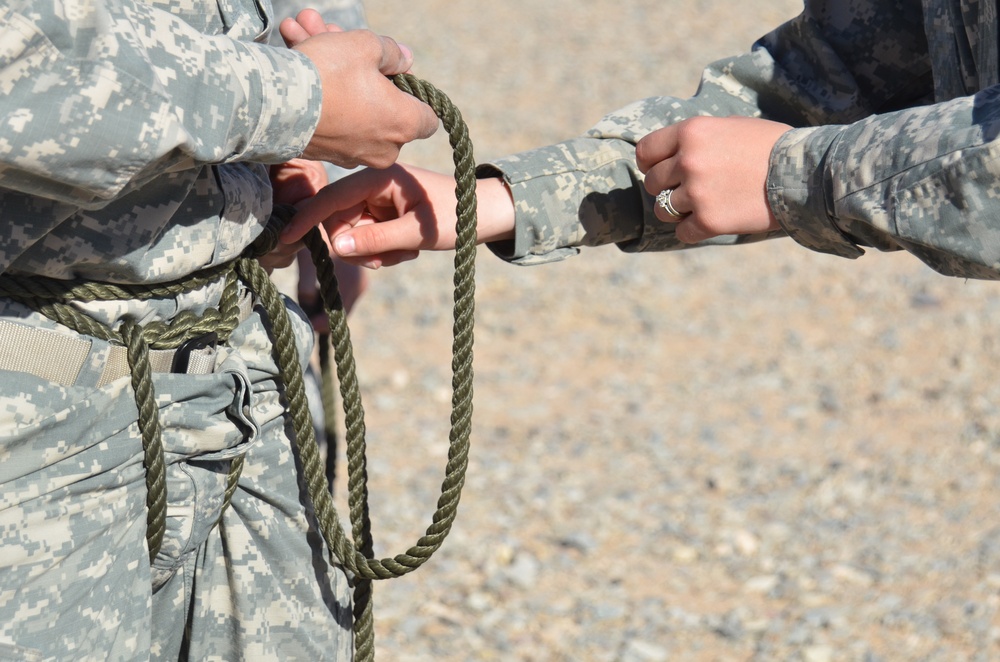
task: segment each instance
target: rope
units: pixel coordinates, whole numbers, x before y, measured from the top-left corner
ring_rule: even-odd
[[[335,377],[330,355],[331,341],[329,333],[319,334],[319,367],[321,403],[321,409],[323,413],[323,429],[326,449],[325,474],[331,491],[335,483],[337,471],[337,448],[338,444],[336,420],[336,390]]]
[[[364,415],[349,330],[332,263],[320,231],[314,228],[303,238],[314,260],[324,306],[327,310],[344,415],[348,479],[348,500],[353,537],[348,537],[335,510],[305,397],[302,374],[295,350],[275,341],[275,348],[295,433],[295,443],[307,488],[323,536],[334,558],[352,574],[354,586],[354,626],[355,660],[366,662],[374,659],[374,633],[372,611],[372,580],[403,576],[424,564],[441,545],[454,523],[467,468],[472,409],[472,353],[474,314],[476,213],[474,162],[467,128],[458,110],[442,92],[406,73],[393,79],[398,87],[429,104],[442,120],[454,152],[458,224],[455,259],[452,382],[453,391],[449,455],[437,508],[424,535],[405,552],[389,558],[375,559],[369,515]],[[242,259],[237,266],[241,278],[256,292],[271,321],[274,336],[279,339],[291,333],[289,318],[273,284],[255,261]],[[289,210],[276,210],[275,217],[290,215]]]

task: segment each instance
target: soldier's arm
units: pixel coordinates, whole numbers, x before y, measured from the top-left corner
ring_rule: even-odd
[[[837,13],[845,13],[844,2],[807,1],[804,13],[758,41],[747,54],[713,63],[705,70],[698,93],[691,98],[653,97],[639,101],[609,115],[583,137],[498,160],[479,169],[482,176],[502,176],[511,187],[517,212],[516,239],[491,246],[498,255],[510,261],[525,264],[549,261],[577,253],[580,247],[612,243],[627,251],[671,250],[688,247],[674,236],[674,226],[655,219],[652,198],[643,191],[634,153],[635,142],[651,132],[695,115],[762,117],[798,127],[855,122],[873,113],[925,103],[932,89],[919,2],[870,3],[871,12],[859,12],[855,20],[846,23]],[[746,243],[785,233],[757,235],[726,235],[696,245]]]
[[[389,165],[403,142],[432,134],[439,122],[430,108],[397,89],[385,76],[407,70],[411,60],[392,41],[366,32],[318,35],[285,50],[252,41],[265,38],[263,18],[256,16],[206,17],[200,14],[182,18],[132,0],[106,0],[90,3],[65,3],[16,0],[0,6],[0,82],[0,113],[5,129],[0,147],[0,187],[93,209],[170,171],[233,161],[280,163],[302,154],[344,165]]]
[[[130,0],[83,3],[17,1],[0,6],[0,41],[5,45],[0,67],[3,90],[0,107],[5,129],[0,149],[0,186],[85,207],[96,207],[164,171],[240,159],[279,163],[298,155],[309,141],[319,117],[319,79],[315,69],[302,54],[238,40],[231,35],[208,36],[177,17]],[[235,26],[233,32],[246,31],[248,40],[263,24]]]
[[[808,248],[845,257],[859,257],[865,245],[884,250],[907,250],[944,275],[973,278],[1000,279],[1000,146],[996,133],[1000,114],[1000,89],[994,87],[975,95],[943,103],[876,116],[845,126],[830,126],[790,131],[777,142],[772,160],[768,194],[775,217],[794,239]]]

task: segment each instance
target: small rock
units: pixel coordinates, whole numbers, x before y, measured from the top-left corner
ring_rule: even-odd
[[[666,662],[669,658],[669,654],[667,650],[652,643],[636,640],[628,642],[622,658],[623,662]]]
[[[733,540],[735,547],[743,556],[752,556],[757,553],[759,547],[759,543],[756,537],[748,531],[744,530],[740,530],[734,535]]]
[[[821,645],[807,647],[803,652],[803,656],[804,662],[831,662],[833,658],[833,651],[832,647]]]
[[[699,556],[698,550],[691,546],[681,545],[682,546],[675,547],[672,554],[674,560],[679,563],[687,564],[692,563],[698,560]]]
[[[774,589],[779,584],[779,578],[775,575],[761,575],[749,579],[744,585],[744,592],[764,594]]]

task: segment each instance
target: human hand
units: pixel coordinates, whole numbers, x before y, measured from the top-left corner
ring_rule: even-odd
[[[457,215],[454,177],[414,167],[398,164],[384,170],[362,170],[329,185],[311,199],[304,202],[282,236],[282,242],[295,243],[314,226],[321,226],[330,238],[334,254],[346,261],[371,268],[394,265],[416,257],[420,250],[449,250],[455,248]],[[499,178],[477,180],[478,243],[513,238],[514,208],[510,193]]]
[[[317,281],[316,271],[309,251],[301,242],[289,243],[280,242],[274,250],[258,259],[269,274],[273,269],[289,267],[295,261],[298,266],[298,285],[297,300],[310,317],[315,330],[319,333],[329,332],[328,319],[324,312]],[[300,159],[294,159],[289,162],[271,167],[270,174],[274,203],[295,205],[313,196],[328,183],[327,171],[322,163]],[[368,287],[367,278],[359,267],[335,258],[334,268],[345,313],[349,313]]]
[[[278,27],[286,46],[291,47],[311,36],[325,32],[344,32],[343,28],[333,23],[326,23],[321,15],[317,10],[309,8],[301,11],[293,18],[285,18]]]
[[[322,109],[317,129],[303,153],[304,158],[327,161],[349,168],[362,164],[382,169],[395,162],[402,145],[416,139],[430,137],[438,128],[438,118],[429,106],[397,88],[387,77],[408,71],[412,63],[412,54],[393,40],[365,30],[342,32],[335,26],[324,24],[318,13],[308,9],[295,18],[283,21],[279,29],[288,46],[310,58],[319,72],[322,84]]]
[[[313,196],[328,183],[328,176],[322,163],[301,159],[292,159],[291,161],[271,167],[269,175],[272,187],[272,199],[275,204],[297,205],[302,200]],[[293,262],[302,245],[280,243],[270,252],[257,259],[269,274],[274,269],[285,268]]]
[[[644,187],[653,196],[666,189],[673,189],[669,202],[682,217],[674,217],[658,203],[654,211],[661,221],[677,223],[676,236],[681,242],[694,243],[720,235],[764,233],[780,228],[768,204],[766,186],[770,154],[779,137],[793,127],[781,123],[748,117],[694,117],[653,132],[641,139],[636,147],[637,166],[646,174]]]

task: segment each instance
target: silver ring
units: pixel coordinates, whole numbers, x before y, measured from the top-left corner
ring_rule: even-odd
[[[656,197],[656,203],[671,216],[675,218],[682,218],[686,215],[677,211],[673,206],[671,202],[671,196],[675,189],[668,188],[661,191],[659,193]]]

